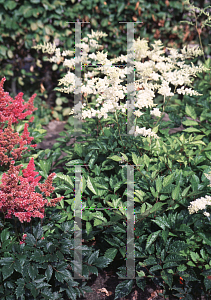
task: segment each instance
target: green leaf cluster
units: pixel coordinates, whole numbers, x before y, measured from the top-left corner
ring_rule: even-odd
[[[211,166],[210,155],[210,144],[204,143],[194,131],[191,135],[185,130],[182,134],[178,133],[171,136],[164,132],[165,122],[161,121],[158,131],[163,139],[147,138],[141,136],[119,135],[118,126],[106,127],[101,124],[101,120],[93,119],[83,123],[83,130],[91,135],[84,137],[78,137],[73,149],[66,145],[73,129],[71,123],[65,126],[70,135],[61,139],[58,148],[62,148],[67,155],[56,164],[65,163],[63,175],[59,173],[55,180],[57,186],[56,191],[61,194],[64,190],[65,199],[60,208],[61,215],[65,218],[68,210],[73,211],[75,206],[74,200],[76,191],[73,186],[76,179],[75,167],[81,165],[81,182],[78,186],[82,204],[82,215],[83,235],[84,239],[95,239],[100,250],[105,256],[109,254],[113,257],[120,255],[122,262],[118,275],[126,277],[127,209],[127,183],[127,165],[134,166],[134,193],[135,229],[134,233],[136,276],[141,278],[135,280],[136,284],[144,290],[147,283],[146,278],[152,278],[154,282],[177,293],[182,291],[178,277],[182,277],[193,295],[200,290],[199,285],[203,285],[206,291],[211,289],[210,281],[206,278],[211,271],[209,255],[211,251],[207,226],[209,222],[205,216],[199,214],[189,215],[188,208],[191,202],[210,193],[209,181],[204,174],[209,172]],[[116,299],[131,292],[134,280],[128,280],[116,287]],[[196,117],[194,108],[186,105],[185,112],[189,117]],[[120,128],[124,131],[124,119],[119,118]],[[120,162],[124,156],[125,162]]]
[[[86,284],[86,282],[79,282],[74,277],[75,275],[74,270],[78,274],[77,267],[78,261],[74,261],[74,221],[63,222],[60,226],[55,226],[55,222],[48,220],[47,224],[42,226],[39,222],[38,225],[33,227],[33,233],[27,232],[27,236],[24,244],[20,244],[10,230],[6,228],[1,231],[0,236],[0,298],[3,299],[34,299],[66,299],[67,297],[75,300],[86,292],[92,291]],[[83,257],[81,278],[88,278],[90,274],[94,274],[98,275],[98,270],[106,267],[112,262],[113,258],[112,254],[105,256],[100,256],[99,251],[95,251],[92,247],[81,245],[81,249]],[[61,217],[55,214],[54,218]]]

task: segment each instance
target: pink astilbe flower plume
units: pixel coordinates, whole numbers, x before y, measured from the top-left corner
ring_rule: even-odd
[[[12,214],[13,215],[18,218],[21,222],[25,221],[30,222],[32,217],[44,218],[44,206],[54,206],[60,201],[64,198],[63,196],[58,198],[52,199],[49,202],[47,199],[43,199],[42,195],[34,191],[37,184],[41,191],[43,191],[48,197],[54,191],[54,187],[52,185],[53,177],[57,174],[51,173],[43,184],[38,184],[39,179],[40,181],[41,176],[35,178],[33,177],[39,173],[34,171],[35,167],[34,163],[34,159],[32,158],[29,163],[26,169],[23,169],[23,176],[18,176],[20,168],[22,167],[22,165],[14,166],[14,161],[11,162],[8,172],[3,174],[2,179],[2,184],[0,184],[0,212],[6,213],[5,218],[12,218]]]
[[[22,151],[30,151],[25,145],[29,145],[35,137],[29,137],[28,126],[27,122],[24,127],[24,130],[21,137],[18,132],[14,133],[12,126],[12,122],[17,124],[19,120],[23,120],[26,116],[30,115],[34,111],[38,109],[33,106],[34,98],[36,97],[36,93],[30,98],[28,102],[23,105],[23,98],[22,100],[23,93],[19,93],[14,100],[10,97],[8,92],[4,92],[3,85],[6,79],[3,77],[0,83],[0,124],[1,122],[0,131],[0,166],[7,164],[13,160],[13,159],[17,160],[22,158]],[[34,117],[32,116],[29,121],[30,122],[34,121]],[[8,123],[7,128],[4,128],[6,120]],[[36,143],[35,145],[30,145],[32,147],[37,147]],[[28,109],[27,111],[23,113],[24,109]],[[16,144],[18,146],[15,148]]]
[[[8,92],[4,92],[3,85],[6,80],[5,76],[4,78],[1,79],[0,86],[0,123],[7,121],[8,121],[10,116],[12,116],[12,123],[13,123],[17,124],[19,120],[23,120],[26,116],[31,115],[33,111],[38,110],[33,105],[34,98],[37,96],[34,93],[27,103],[23,104],[23,93],[19,93],[14,99],[10,97]],[[34,121],[34,117],[31,117],[29,121],[30,122]],[[27,111],[23,113],[23,109],[24,111],[25,109],[29,109]],[[5,124],[1,125],[0,129],[2,129],[4,125]]]
[[[25,124],[24,131],[21,137],[18,132],[14,133],[14,131],[12,127],[12,123],[11,116],[8,123],[8,127],[4,129],[0,129],[0,166],[7,163],[12,161],[13,159],[17,160],[22,158],[22,153],[24,150],[31,151],[25,146],[24,148],[24,145],[28,144],[35,138],[33,137],[29,137],[28,126],[28,124]],[[33,145],[29,145],[32,147],[36,147],[37,145],[35,144]],[[19,145],[19,147],[15,148],[13,148],[17,145]],[[9,157],[10,154],[13,157]]]

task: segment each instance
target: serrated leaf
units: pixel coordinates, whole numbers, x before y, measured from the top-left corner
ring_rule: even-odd
[[[159,194],[162,188],[162,183],[160,177],[158,177],[156,181],[156,190]]]
[[[180,184],[178,184],[174,190],[172,192],[172,199],[177,200],[179,198]]]
[[[145,278],[139,278],[141,279],[136,278],[136,283],[139,288],[142,289],[143,292],[146,286],[146,282]]]
[[[97,190],[95,186],[94,187],[93,179],[92,179],[88,176],[87,182],[87,186],[96,196],[97,194]]]
[[[187,194],[191,186],[190,186],[186,188],[185,188],[182,193],[182,197],[185,197]]]
[[[197,252],[193,252],[191,251],[190,253],[191,257],[194,262],[197,262],[200,258],[199,254]]]
[[[141,190],[135,190],[135,193],[134,193],[142,202],[143,200],[143,198],[146,193]]]
[[[50,287],[51,285],[45,282],[41,282],[37,284],[36,287],[38,289],[40,289],[44,287]]]
[[[107,257],[112,260],[114,259],[118,251],[118,249],[114,248],[111,248],[107,249],[104,255],[106,257]]]
[[[70,287],[67,289],[66,287],[65,291],[66,289],[66,293],[70,300],[71,299],[72,300],[76,300],[77,294],[76,295],[76,290],[74,288]]]
[[[191,120],[186,120],[181,123],[186,126],[191,126],[198,125],[198,122]]]
[[[120,152],[122,155],[124,160],[128,161],[128,158],[124,153]]]
[[[162,270],[162,267],[159,265],[154,265],[156,266],[152,266],[149,270],[149,272],[153,272],[158,270]],[[163,266],[163,268],[164,268],[164,267]]]
[[[180,272],[182,272],[186,270],[187,268],[187,266],[183,265],[181,265],[177,267],[177,270]]]
[[[145,277],[145,273],[143,271],[139,271],[139,273],[137,270],[137,273],[139,277]]]
[[[99,250],[98,250],[94,252],[89,256],[88,260],[88,264],[92,265],[98,257],[99,255]]]
[[[137,165],[139,164],[139,160],[136,154],[132,152],[132,159],[134,164]]]
[[[43,235],[43,230],[40,223],[35,227],[33,227],[33,232],[34,236],[36,239],[40,239]]]
[[[201,144],[206,146],[206,144],[202,141],[195,140],[195,141],[189,143],[191,144],[195,144],[193,145],[197,144]]]
[[[143,160],[143,161],[147,167],[148,168],[149,167],[150,159],[145,153],[142,157],[144,158],[142,158]]]
[[[157,210],[161,210],[160,209],[164,204],[165,206],[165,203],[157,202],[157,204],[156,202],[152,208],[150,208],[149,212],[150,210],[150,214],[159,211]]]
[[[20,261],[16,259],[14,264],[14,268],[18,273],[22,273],[22,266]]]
[[[147,239],[146,248],[146,250],[150,247],[152,243],[156,240],[159,235],[161,231],[162,230],[158,230],[158,231],[151,233]]]
[[[133,280],[127,280],[125,281],[124,281],[117,285],[116,289],[115,290],[115,296],[114,300],[118,299],[119,298],[127,296],[131,291],[133,286]]]
[[[183,131],[191,133],[189,132],[201,132],[201,131],[195,128],[189,127],[190,128],[183,129]]]
[[[193,107],[187,104],[185,108],[185,111],[188,116],[195,120],[197,117],[197,116]]]
[[[55,180],[57,177],[61,179],[68,185],[72,188],[74,189],[74,185],[69,175],[66,175],[59,173],[58,172],[54,178]]]
[[[196,266],[192,261],[188,261],[187,264],[187,265],[195,267]]]
[[[16,260],[12,257],[4,257],[6,258],[1,258],[0,260],[0,264],[3,265],[8,265],[14,262]]]
[[[25,290],[24,288],[25,282],[23,278],[21,278],[17,280],[16,283],[18,285],[15,291],[16,296],[19,297],[20,297],[25,294]]]
[[[52,164],[53,163],[49,160],[45,160],[47,161],[40,161],[35,163],[41,168],[41,170],[46,174],[48,174],[51,168]]]
[[[103,256],[104,257],[99,257],[95,260],[94,265],[96,265],[96,267],[103,269],[107,267],[112,261],[113,260],[107,257]]]
[[[2,270],[3,280],[7,279],[13,272],[14,270],[14,263],[9,264],[11,265],[7,265],[3,266]]]
[[[28,273],[31,279],[34,280],[36,277],[38,273],[37,266],[35,265],[29,264],[28,269]]]
[[[111,159],[118,162],[122,160],[122,158],[116,155],[109,157],[106,158]]]
[[[167,228],[165,227],[171,228],[169,222],[168,224],[167,220],[164,219],[164,216],[163,218],[160,216],[159,216],[154,220],[151,221],[157,224],[159,226],[164,230]]]
[[[64,269],[62,270],[58,270],[55,272],[55,276],[58,281],[63,283],[64,281],[69,280],[71,279],[72,281],[72,277],[71,274],[68,270]]]
[[[87,235],[89,235],[90,234],[92,230],[92,226],[90,222],[86,222],[86,227]]]
[[[27,232],[26,240],[25,241],[28,246],[35,246],[36,242],[36,240],[32,234],[28,233]]]
[[[165,187],[173,182],[174,178],[174,174],[173,174],[166,176],[163,181],[163,187]]]

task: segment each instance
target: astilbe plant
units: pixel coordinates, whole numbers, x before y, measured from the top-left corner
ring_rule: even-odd
[[[8,123],[8,127],[2,130],[1,128],[0,133],[0,166],[4,165],[2,164],[7,164],[13,160],[14,159],[19,161],[22,157],[22,152],[26,150],[30,151],[27,147],[23,146],[29,144],[35,138],[33,137],[29,137],[28,126],[28,124],[25,124],[24,130],[22,135],[20,136],[18,132],[14,132],[14,130],[12,127],[12,117],[10,117],[10,119]],[[32,145],[29,146],[33,147],[35,147],[38,145],[36,144]],[[9,157],[10,154],[13,157]],[[20,146],[16,148],[15,147],[15,146]]]
[[[25,122],[24,130],[21,137],[18,132],[14,133],[14,129],[12,127],[12,123],[17,124],[21,120],[25,119],[26,116],[31,115],[33,111],[38,110],[33,105],[34,98],[36,97],[36,93],[31,97],[28,102],[23,105],[23,93],[20,93],[13,99],[10,97],[8,92],[4,92],[3,85],[6,79],[7,78],[3,77],[0,83],[0,124],[1,122],[0,131],[0,166],[6,163],[6,165],[14,159],[16,160],[22,158],[22,152],[25,150],[29,151],[24,145],[30,144],[34,137],[29,137],[28,127],[29,125]],[[34,118],[33,115],[29,120],[29,122],[33,122]],[[4,128],[7,120],[8,124],[6,128]],[[31,147],[35,147],[38,145],[30,145]],[[26,109],[29,109],[25,112],[22,112]],[[20,147],[13,148],[18,145]],[[13,157],[9,157],[10,154]]]
[[[124,116],[128,104],[118,104],[119,99],[124,99],[126,93],[134,90],[134,98],[136,102],[134,105],[137,110],[133,113],[136,117],[135,124],[136,126],[137,118],[139,118],[141,125],[143,120],[141,109],[154,106],[153,101],[156,92],[164,97],[164,104],[168,105],[168,100],[166,104],[166,98],[172,96],[176,93],[186,95],[202,95],[187,86],[191,87],[191,76],[195,77],[197,73],[208,70],[203,66],[185,65],[185,59],[196,57],[203,54],[202,50],[195,48],[184,47],[180,55],[176,49],[167,48],[171,52],[167,58],[160,55],[164,53],[161,41],[155,41],[152,52],[149,49],[147,41],[145,39],[134,41],[135,57],[136,61],[130,61],[136,68],[140,79],[134,82],[136,88],[131,84],[127,88],[120,84],[126,73],[131,71],[126,68],[123,70],[119,68],[112,68],[112,63],[128,61],[130,55],[119,57],[110,61],[107,59],[107,55],[101,52],[89,54],[89,58],[94,59],[103,66],[96,66],[95,71],[85,74],[85,84],[82,84],[81,91],[84,95],[93,94],[97,96],[96,103],[78,104],[75,110],[82,107],[82,119],[88,119],[95,117],[108,121],[112,120],[109,116],[110,113],[114,113],[118,125],[117,114],[117,110],[121,110]],[[73,69],[78,58],[69,60],[63,58],[74,53],[70,51],[65,51],[61,54],[59,49],[54,45],[46,44],[34,47],[50,54],[56,53],[49,61],[57,63],[63,61],[64,66],[70,68],[64,78],[60,80],[59,85],[64,85],[64,88],[58,90],[63,92],[70,93],[74,91],[77,95],[77,81],[80,81],[71,71],[71,67]],[[81,63],[87,65],[91,63],[88,59],[88,53],[91,47],[96,48],[100,47],[95,39],[107,35],[97,32],[83,39],[84,43],[75,45],[82,48],[83,52],[81,58]],[[135,131],[134,134],[135,138],[139,134],[145,136],[159,137],[154,130],[134,126]],[[158,108],[154,108],[149,114],[160,118],[156,124],[158,123],[162,116]],[[103,79],[99,78],[92,78],[98,75],[97,69],[102,71],[107,75]],[[160,190],[159,185],[156,180],[156,188]],[[101,109],[93,109],[92,104]],[[171,84],[175,87],[174,91],[171,90]],[[99,168],[99,166],[96,166],[96,174]],[[124,155],[120,159],[124,162]],[[81,149],[77,154],[83,152]],[[142,61],[149,58],[149,61]],[[203,215],[208,216],[208,212]],[[85,108],[89,105],[89,109]]]
[[[28,124],[25,123],[24,130],[22,136],[19,136],[19,133],[14,131],[12,127],[12,123],[16,124],[37,109],[33,106],[33,102],[36,95],[35,93],[29,100],[29,102],[23,105],[23,98],[22,100],[23,93],[19,93],[14,100],[3,89],[3,83],[7,79],[3,78],[0,84],[0,119],[2,124],[0,131],[0,166],[10,164],[8,172],[2,174],[2,183],[0,186],[0,212],[4,213],[5,218],[12,218],[12,215],[18,218],[22,222],[30,222],[32,217],[44,218],[44,206],[55,206],[63,197],[51,199],[50,201],[43,199],[42,195],[34,192],[37,183],[41,191],[43,191],[48,198],[54,190],[52,183],[53,177],[57,174],[51,173],[43,184],[38,183],[42,176],[35,178],[33,177],[39,173],[34,171],[35,167],[33,157],[29,162],[27,168],[22,170],[23,176],[19,176],[20,168],[24,165],[14,166],[15,160],[23,158],[21,157],[22,151],[25,150],[24,145],[29,144],[35,138],[29,137]],[[8,127],[3,129],[6,121],[8,121]],[[31,117],[29,121],[32,122],[35,117]],[[13,148],[18,145],[19,143],[19,148]],[[8,158],[9,153],[13,156]],[[23,113],[24,109],[28,109],[27,111]],[[36,147],[37,144],[29,146]]]
[[[26,116],[31,115],[34,111],[38,109],[33,106],[34,97],[35,99],[36,95],[34,93],[27,103],[23,104],[23,94],[22,92],[20,93],[13,99],[10,97],[8,92],[4,92],[3,85],[6,80],[5,76],[4,78],[1,79],[0,86],[0,121],[1,123],[9,120],[10,116],[12,116],[12,123],[16,124],[21,120],[25,119]],[[34,118],[33,115],[29,120],[29,122],[33,122]],[[23,113],[23,109],[24,111],[25,109],[29,109],[27,111]],[[3,123],[0,128],[1,130],[4,126]]]
[[[130,55],[122,55],[116,59],[107,60],[107,53],[100,52],[88,54],[91,48],[98,48],[102,46],[93,38],[99,39],[107,34],[100,32],[93,32],[81,40],[84,42],[75,46],[82,48],[81,58],[81,64],[88,65],[92,62],[88,59],[96,59],[97,64],[101,64],[101,66],[95,66],[95,71],[87,73],[81,86],[81,91],[85,96],[93,94],[97,96],[96,104],[91,103],[77,104],[72,112],[77,112],[82,106],[82,118],[85,119],[95,117],[102,119],[110,120],[108,113],[115,113],[115,117],[118,124],[117,115],[117,111],[122,111],[122,114],[126,116],[125,111],[131,104],[117,103],[123,99],[128,92],[133,92],[135,110],[133,113],[136,117],[131,133],[136,136],[139,134],[146,136],[152,136],[159,138],[155,131],[150,128],[146,131],[146,127],[139,128],[136,124],[137,118],[141,119],[143,114],[140,110],[144,108],[156,106],[153,101],[156,92],[164,97],[164,105],[167,97],[171,97],[176,93],[186,95],[200,95],[198,92],[185,86],[191,86],[192,78],[190,78],[198,73],[208,69],[203,66],[190,66],[185,64],[185,59],[196,57],[203,54],[203,51],[198,48],[183,47],[181,55],[175,48],[166,48],[171,52],[167,58],[161,55],[165,53],[161,40],[155,41],[153,45],[153,50],[149,50],[148,43],[145,39],[134,41],[133,46],[135,53],[135,62]],[[65,56],[74,54],[74,51],[65,51],[61,54],[59,48],[54,44],[47,43],[47,44],[35,46],[32,48],[39,49],[50,54],[56,53],[50,60],[50,62],[59,63],[62,61],[64,66],[69,68],[67,74],[59,81],[59,85],[63,85],[65,87],[56,90],[67,93],[79,93],[78,89],[80,80],[71,70],[79,58],[69,59],[64,59]],[[140,78],[132,83],[128,84],[127,87],[122,84],[124,77],[136,67],[136,72]],[[126,62],[129,60],[132,67],[122,69],[115,67],[111,65],[118,62]],[[150,111],[150,114],[160,118],[163,116],[157,107]],[[98,69],[107,75],[103,78],[93,78],[99,74]],[[174,92],[170,86],[171,84],[175,87]],[[94,109],[90,105],[94,105],[98,109]]]
[[[63,197],[51,199],[49,203],[48,200],[43,198],[41,194],[34,192],[35,187],[38,185],[41,191],[45,193],[46,196],[50,196],[50,195],[55,189],[52,184],[53,177],[57,174],[51,173],[43,184],[38,183],[42,176],[35,178],[33,177],[39,173],[34,171],[35,167],[33,157],[29,163],[26,169],[23,169],[23,176],[18,176],[20,167],[23,165],[14,166],[14,161],[11,162],[10,168],[7,174],[4,173],[2,177],[2,183],[0,186],[0,210],[5,214],[5,218],[11,218],[13,214],[16,217],[22,222],[24,221],[29,222],[31,221],[31,217],[35,217],[44,218],[44,206],[55,206]]]

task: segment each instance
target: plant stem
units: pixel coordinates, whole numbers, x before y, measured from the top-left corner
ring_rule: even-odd
[[[202,44],[201,39],[201,33],[198,28],[197,25],[197,19],[195,11],[194,12],[196,23],[195,27],[199,37],[199,41],[202,52],[203,50],[203,55],[204,61],[205,63],[205,58]],[[201,28],[200,29],[201,31]]]

